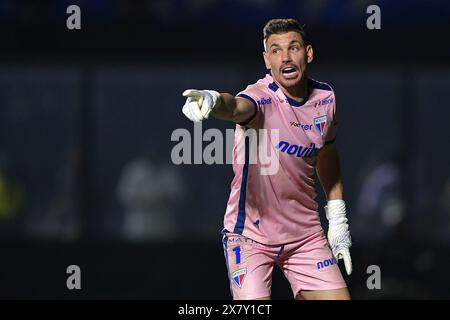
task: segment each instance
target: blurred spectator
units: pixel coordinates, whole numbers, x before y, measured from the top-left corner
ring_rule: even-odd
[[[10,173],[8,161],[7,157],[4,155],[0,155],[0,222],[15,220],[19,217],[22,212],[24,205],[24,192],[23,187],[16,177]]]
[[[396,230],[405,217],[405,195],[402,165],[402,154],[393,147],[391,151],[379,151],[367,161],[369,164],[363,170],[361,175],[363,179],[358,189],[359,193],[357,197],[356,211],[352,218],[352,225],[354,229],[355,238],[362,242],[380,242],[391,236]]]
[[[175,167],[165,163],[161,163],[148,155],[144,155],[133,160],[124,166],[118,182],[117,191],[117,196],[119,201],[125,208],[123,227],[124,237],[130,240],[165,240],[174,238],[178,235],[179,229],[176,220],[175,203],[181,199],[184,193],[181,178],[178,174]]]
[[[54,190],[49,201],[45,205],[43,215],[39,214],[30,215],[27,221],[27,225],[30,235],[37,236],[56,238],[63,240],[72,240],[77,239],[81,236],[80,223],[79,191],[80,159],[79,149],[75,148],[69,148],[61,161],[61,166],[57,169],[55,177],[56,179]]]

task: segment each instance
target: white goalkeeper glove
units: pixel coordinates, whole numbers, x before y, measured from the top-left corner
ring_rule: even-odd
[[[325,212],[329,223],[328,234],[328,240],[334,256],[337,262],[341,259],[344,259],[345,268],[348,275],[352,274],[352,263],[349,249],[352,245],[349,227],[347,223],[345,202],[342,200],[330,200],[325,207]]]
[[[182,111],[186,117],[195,122],[199,122],[208,119],[209,115],[213,109],[217,106],[220,101],[220,93],[216,91],[208,90],[202,90],[188,89],[183,92],[183,96],[187,97],[186,101],[182,109]]]

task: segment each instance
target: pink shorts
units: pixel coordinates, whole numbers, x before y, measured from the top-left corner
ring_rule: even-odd
[[[265,245],[254,241],[241,235],[229,233],[224,236],[223,241],[226,261],[233,299],[238,300],[254,299],[271,296],[272,272],[275,263],[279,266],[290,283],[295,298],[301,290],[329,290],[347,287],[339,268],[333,256],[323,232],[323,230],[300,241],[283,245]]]

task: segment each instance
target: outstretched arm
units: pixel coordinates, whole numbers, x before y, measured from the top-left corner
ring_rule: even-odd
[[[253,116],[256,111],[256,106],[252,102],[247,99],[238,97],[234,97],[233,95],[226,93],[221,93],[221,102],[210,114],[217,119],[231,121],[237,123],[241,123],[246,121]]]
[[[216,91],[208,90],[196,90],[190,89],[183,92],[183,96],[187,97],[185,104],[183,107],[183,112],[191,121],[198,122],[208,119],[210,115],[218,119],[239,123],[244,122],[251,118],[256,113],[256,106],[248,99],[236,97],[227,93],[220,93]]]

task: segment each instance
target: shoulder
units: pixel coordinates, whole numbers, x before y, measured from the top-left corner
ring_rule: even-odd
[[[259,82],[258,82],[248,85],[244,91],[252,91],[264,93],[267,93],[269,90],[266,84]]]
[[[308,85],[313,89],[315,89],[325,91],[329,91],[334,93],[334,90],[330,84],[323,82],[310,78],[308,80]]]
[[[249,85],[242,91],[235,96],[245,98],[253,100],[255,104],[259,106],[268,104],[272,104],[274,97],[274,92],[269,88],[268,84],[261,81],[257,82]]]
[[[263,94],[270,94],[274,91],[276,91],[271,88],[272,83],[273,85],[273,80],[270,74],[266,74],[265,77],[262,78],[256,81],[255,83],[248,85],[244,91],[252,91],[256,93]]]

